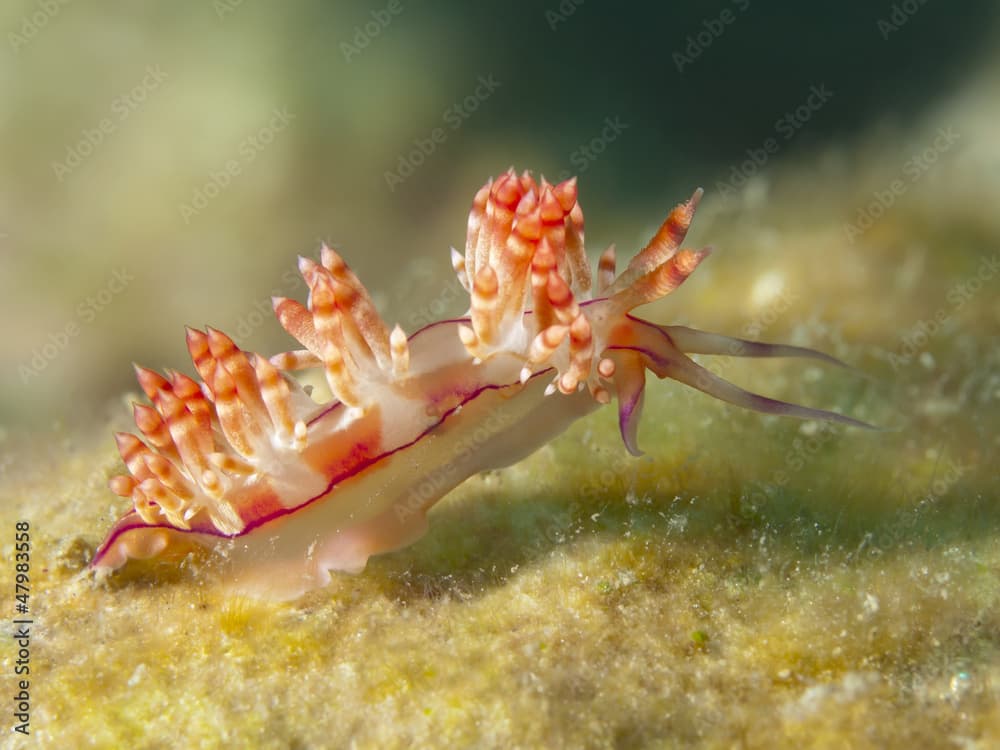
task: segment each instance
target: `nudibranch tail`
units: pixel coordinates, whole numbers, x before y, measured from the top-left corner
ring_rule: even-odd
[[[96,552],[92,567],[102,570],[117,568],[131,558],[153,557],[197,545],[218,550],[219,567],[242,590],[290,599],[329,580],[330,570],[359,571],[371,556],[414,543],[427,529],[426,513],[436,501],[471,474],[522,459],[589,412],[617,397],[621,432],[626,448],[635,455],[648,369],[729,402],[759,411],[867,426],[849,417],[781,402],[744,391],[699,366],[687,354],[751,356],[808,356],[840,364],[826,355],[801,348],[740,340],[679,326],[658,326],[635,317],[630,311],[675,291],[711,252],[682,246],[703,191],[673,209],[650,241],[618,274],[613,244],[600,255],[594,284],[585,247],[584,219],[575,178],[554,185],[511,169],[477,191],[468,219],[465,252],[451,251],[452,267],[471,299],[465,317],[437,322],[409,335],[382,320],[369,293],[335,250],[322,246],[319,261],[300,257],[298,267],[310,291],[306,303],[275,296],[275,317],[302,347],[268,357],[243,350],[220,330],[187,328],[187,346],[200,381],[170,370],[164,375],[136,366],[138,381],[150,404],[135,404],[135,421],[142,438],[121,432],[115,437],[128,473],[111,479],[110,488],[133,503]],[[307,368],[321,368],[334,399],[317,403],[290,373]]]

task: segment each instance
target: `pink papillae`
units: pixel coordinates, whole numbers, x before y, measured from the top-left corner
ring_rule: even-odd
[[[130,499],[133,507],[112,527],[91,565],[104,572],[136,559],[159,556],[198,545],[215,549],[221,574],[240,591],[287,600],[328,582],[331,571],[361,571],[370,556],[411,544],[427,530],[426,512],[437,500],[473,473],[518,461],[563,431],[570,423],[617,397],[621,435],[629,452],[638,455],[637,434],[648,369],[738,405],[764,412],[868,426],[849,417],[785,403],[743,391],[694,363],[685,353],[749,356],[809,356],[838,363],[826,355],[801,348],[746,341],[678,326],[658,326],[635,317],[629,311],[674,291],[710,252],[681,248],[702,192],[674,208],[652,239],[617,276],[614,246],[600,255],[594,289],[584,241],[584,222],[575,178],[556,185],[510,170],[477,191],[469,217],[465,253],[452,250],[452,266],[471,299],[466,317],[432,324],[407,337],[400,327],[388,328],[368,292],[334,249],[322,247],[319,262],[301,257],[298,266],[309,288],[308,303],[274,297],[274,311],[281,325],[304,347],[268,357],[242,350],[222,331],[187,329],[187,343],[199,381],[173,371],[164,376],[136,366],[138,380],[151,405],[135,404],[135,422],[144,439],[123,432],[114,436],[128,473],[111,479],[111,491]],[[317,403],[289,372],[307,368],[321,368],[333,395],[331,403]]]

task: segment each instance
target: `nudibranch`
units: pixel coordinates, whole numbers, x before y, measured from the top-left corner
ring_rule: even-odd
[[[270,357],[244,351],[218,329],[187,330],[187,345],[200,381],[173,370],[164,375],[136,366],[139,383],[152,405],[134,404],[135,423],[145,439],[121,432],[114,436],[128,473],[111,479],[110,490],[132,501],[132,508],[115,523],[90,563],[99,573],[119,568],[129,560],[188,552],[193,544],[214,549],[225,578],[243,592],[288,600],[329,582],[331,571],[359,572],[372,556],[412,544],[427,531],[427,510],[471,474],[519,461],[565,430],[571,423],[616,397],[621,435],[629,452],[640,455],[636,440],[647,369],[731,403],[762,412],[868,426],[847,416],[778,401],[742,390],[700,366],[686,355],[805,356],[838,363],[824,354],[803,348],[741,340],[679,326],[656,325],[631,315],[631,310],[674,291],[708,255],[709,249],[680,249],[703,191],[673,209],[651,240],[617,276],[614,245],[600,255],[594,284],[584,246],[584,221],[575,178],[554,185],[511,170],[478,190],[469,215],[465,254],[452,250],[452,266],[471,299],[467,316],[430,324],[407,337],[398,325],[390,331],[363,285],[333,248],[322,246],[320,262],[300,257],[298,266],[309,288],[307,304],[275,297],[272,306],[281,325],[305,347]],[[321,367],[334,397],[319,404],[290,372]]]

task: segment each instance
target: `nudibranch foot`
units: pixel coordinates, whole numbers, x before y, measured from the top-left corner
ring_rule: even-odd
[[[137,378],[151,405],[135,404],[135,422],[142,437],[120,432],[115,437],[128,473],[111,479],[110,488],[133,503],[98,548],[90,566],[102,572],[193,544],[211,549],[222,577],[240,591],[276,599],[291,599],[329,582],[331,571],[360,572],[370,557],[413,544],[427,531],[427,510],[472,474],[517,462],[564,431],[573,422],[616,397],[623,443],[635,455],[647,370],[678,381],[730,403],[768,413],[868,426],[843,415],[786,403],[744,391],[698,365],[687,354],[716,354],[751,357],[804,356],[841,364],[827,355],[796,347],[747,341],[678,326],[654,325],[630,312],[677,289],[710,253],[681,247],[702,192],[674,208],[649,243],[617,274],[614,245],[601,254],[593,281],[584,244],[584,222],[575,178],[555,185],[511,170],[479,189],[469,215],[465,252],[452,251],[452,266],[471,299],[467,315],[427,326],[409,335],[384,323],[366,289],[335,250],[322,246],[319,262],[300,257],[299,269],[310,290],[306,304],[280,297],[272,301],[277,320],[303,347],[269,357],[242,350],[221,331],[188,329],[187,342],[198,380],[172,370],[165,376],[137,366]],[[327,403],[316,402],[291,373],[306,368],[320,368],[334,397]]]

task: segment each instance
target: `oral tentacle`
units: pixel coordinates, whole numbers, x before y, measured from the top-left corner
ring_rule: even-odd
[[[721,378],[687,357],[683,344],[691,347],[689,353],[728,354],[734,342],[747,345],[747,351],[756,352],[752,356],[806,356],[844,366],[839,360],[808,349],[759,344],[703,332],[680,326],[673,332],[669,326],[660,326],[630,315],[625,323],[610,332],[607,349],[611,353],[628,352],[640,353],[646,366],[660,378],[670,378],[731,404],[763,413],[834,422],[869,429],[878,429],[869,424],[831,411],[803,406],[771,398],[745,390]]]
[[[656,325],[660,330],[667,334],[677,347],[685,353],[761,358],[788,357],[810,358],[843,368],[853,369],[841,360],[819,351],[804,347],[781,344],[758,342],[695,329],[680,325],[664,326]]]
[[[609,345],[608,350],[612,352],[628,351],[640,354],[646,366],[660,378],[670,378],[731,404],[762,413],[833,422],[868,429],[879,429],[868,423],[830,411],[803,406],[771,398],[745,390],[723,379],[690,359],[665,337],[661,342],[644,335],[640,342],[628,344]],[[651,324],[646,324],[652,328],[657,328]]]
[[[747,391],[725,380],[681,354],[669,360],[659,360],[653,352],[647,353],[650,368],[660,377],[669,377],[721,400],[748,409],[768,414],[794,417],[802,419],[828,421],[866,429],[877,429],[873,425],[835,412],[803,406],[767,397]]]
[[[613,372],[618,404],[620,433],[627,450],[634,456],[641,456],[644,452],[638,447],[637,434],[644,403],[646,366],[642,358],[641,352],[624,349],[614,351],[614,365]]]

